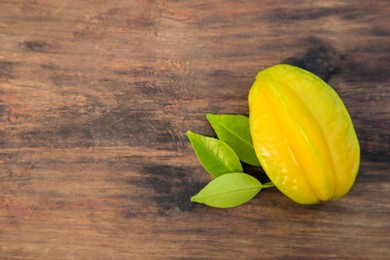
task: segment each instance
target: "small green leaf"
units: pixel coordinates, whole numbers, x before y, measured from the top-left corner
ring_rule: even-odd
[[[226,174],[214,179],[208,184],[197,194],[191,198],[192,203],[193,202],[203,203],[211,207],[224,208],[228,208],[238,206],[248,201],[254,197],[262,188],[262,184],[255,178],[247,174],[243,173],[229,173],[231,174]]]
[[[261,166],[258,160],[253,147],[249,124],[249,118],[245,116],[241,115],[234,115],[224,114],[218,115],[209,113],[205,116],[217,134],[218,138],[230,146],[236,153],[240,160],[248,164],[256,166]]]
[[[203,166],[212,176],[217,177],[223,174],[234,172],[241,172],[243,171],[241,163],[239,159],[235,153],[228,145],[221,141],[217,139],[200,135],[187,130],[187,135],[191,142],[197,156],[199,160]]]

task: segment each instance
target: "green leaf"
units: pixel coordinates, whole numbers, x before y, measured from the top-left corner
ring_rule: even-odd
[[[212,176],[217,177],[223,174],[234,172],[241,172],[243,171],[241,163],[239,159],[235,153],[228,145],[221,141],[217,139],[200,135],[187,130],[187,135],[191,142],[197,156],[199,160],[203,166]]]
[[[218,115],[209,113],[205,116],[217,134],[218,138],[230,146],[236,153],[240,160],[248,164],[256,166],[261,166],[259,162],[255,153],[250,132],[249,122],[249,118],[245,116],[241,115],[236,115],[222,114]]]
[[[214,179],[208,184],[197,194],[191,198],[192,203],[193,202],[203,203],[211,207],[224,208],[228,208],[238,206],[248,201],[254,197],[262,188],[262,184],[255,178],[247,174],[243,173],[229,173],[231,174],[226,174]]]

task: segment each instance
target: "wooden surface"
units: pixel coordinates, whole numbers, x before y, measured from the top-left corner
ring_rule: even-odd
[[[121,0],[104,1],[48,0],[0,0],[0,259],[238,259],[289,258],[386,259],[390,257],[389,153],[390,141],[390,5],[389,0],[329,1],[185,1]],[[314,206],[302,206],[294,203],[275,189],[264,190],[252,201],[237,208],[225,210],[190,204],[189,200],[210,178],[198,162],[184,133],[189,130],[208,135],[214,134],[204,117],[206,112],[248,114],[247,94],[257,72],[271,65],[283,62],[297,65],[312,71],[330,83],[342,97],[353,118],[362,147],[362,160],[358,178],[351,192],[344,198]]]

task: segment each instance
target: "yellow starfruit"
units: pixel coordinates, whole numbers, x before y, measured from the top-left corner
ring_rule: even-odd
[[[337,93],[325,82],[313,74],[300,68],[284,64],[279,64],[259,72],[249,94],[249,115],[251,135],[256,154],[263,168],[270,179],[280,191],[293,200],[301,204],[313,204],[344,196],[351,189],[356,177],[360,162],[360,147],[354,127],[348,111]]]

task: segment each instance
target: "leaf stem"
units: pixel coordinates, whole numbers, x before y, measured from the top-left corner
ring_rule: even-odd
[[[264,183],[262,186],[262,188],[268,188],[275,187],[275,185],[271,182],[266,182],[268,183]]]

